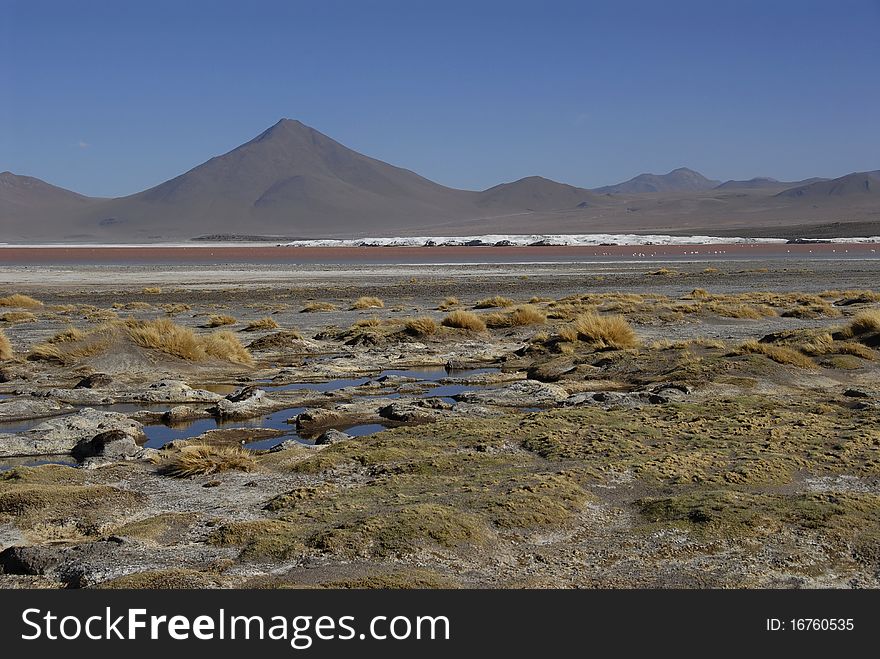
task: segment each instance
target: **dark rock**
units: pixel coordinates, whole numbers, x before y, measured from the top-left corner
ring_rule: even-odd
[[[44,575],[61,561],[58,550],[50,546],[12,546],[0,552],[0,573],[11,575]]]
[[[470,366],[470,364],[462,360],[456,359],[451,359],[446,362],[445,367],[446,371],[449,372],[460,370],[467,370]]]
[[[252,386],[245,386],[226,396],[225,399],[231,402],[235,403],[250,399],[251,398],[262,395],[262,390]]]
[[[75,385],[74,389],[89,389],[105,387],[109,385],[113,382],[113,378],[109,375],[104,373],[92,373],[92,374],[83,378]]]
[[[870,394],[864,391],[858,389],[850,388],[845,391],[843,395],[848,397],[861,398],[870,398],[871,396]]]
[[[563,376],[576,370],[576,365],[569,360],[553,360],[533,365],[527,371],[527,379],[536,380],[542,382],[555,382],[560,380]]]
[[[379,408],[379,416],[390,421],[399,421],[403,423],[429,423],[437,420],[437,415],[430,411],[412,403],[404,403],[396,402]]]
[[[333,425],[341,419],[342,415],[336,411],[319,408],[304,411],[295,417],[297,429],[301,429],[317,428],[323,426]]]
[[[453,408],[453,405],[445,401],[441,398],[435,397],[420,399],[413,402],[418,406],[431,409],[444,410],[449,410]]]
[[[137,444],[131,435],[121,430],[111,430],[99,434],[89,439],[81,440],[72,448],[71,453],[75,459],[81,462],[89,458],[100,457],[111,459],[123,459],[135,456],[140,450]]]
[[[249,350],[254,351],[279,350],[287,348],[301,347],[303,344],[303,337],[296,332],[290,331],[281,331],[261,337],[252,342],[247,346]]]

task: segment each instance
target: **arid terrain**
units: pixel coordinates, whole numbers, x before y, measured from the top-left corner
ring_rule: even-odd
[[[0,265],[0,586],[33,588],[94,587],[879,587],[880,579],[880,265],[873,259],[807,258],[702,261],[451,265]]]

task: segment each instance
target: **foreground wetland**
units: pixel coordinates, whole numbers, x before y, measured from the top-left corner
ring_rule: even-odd
[[[5,266],[0,274],[0,587],[879,587],[880,575],[880,270],[874,260],[718,260],[709,262],[431,266]]]

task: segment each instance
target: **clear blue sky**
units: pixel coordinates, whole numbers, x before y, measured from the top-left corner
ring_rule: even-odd
[[[661,173],[685,165],[714,178],[835,176],[880,167],[880,0],[581,2],[327,1],[96,1],[0,0],[0,167],[92,195],[119,196],[150,187],[250,139],[282,117],[297,118],[358,151],[410,169],[446,185],[476,189],[535,174],[588,188],[616,182],[644,171]]]

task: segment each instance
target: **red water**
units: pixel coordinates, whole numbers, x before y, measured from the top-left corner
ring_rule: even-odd
[[[349,247],[223,246],[54,247],[0,247],[0,265],[103,264],[183,264],[202,265],[237,263],[260,264],[385,264],[558,262],[652,260],[752,260],[790,258],[844,258],[863,259],[878,258],[879,244],[731,244],[725,245],[568,247],[564,246],[529,247]]]

